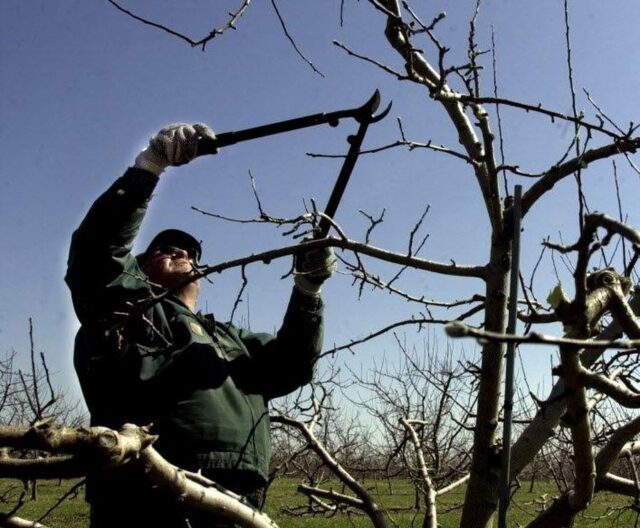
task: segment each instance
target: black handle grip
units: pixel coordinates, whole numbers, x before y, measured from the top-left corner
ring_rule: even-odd
[[[213,154],[220,148],[244,141],[327,123],[331,126],[337,126],[340,120],[347,117],[356,119],[359,123],[370,122],[375,119],[373,115],[379,106],[380,100],[380,91],[376,90],[365,104],[356,108],[325,113],[319,113],[268,124],[242,130],[222,133],[217,135],[215,140],[201,138],[198,143],[197,157],[202,155]]]

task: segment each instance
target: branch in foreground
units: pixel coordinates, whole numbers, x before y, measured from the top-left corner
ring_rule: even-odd
[[[56,457],[29,459],[3,458],[0,462],[0,478],[17,479],[25,481],[32,480],[67,479],[78,478],[86,475],[89,464],[86,458],[81,456],[60,456]]]
[[[0,447],[9,447],[21,449],[35,449],[57,454],[61,453],[94,457],[105,465],[117,465],[137,457],[140,451],[153,443],[157,437],[148,433],[146,428],[126,423],[118,432],[102,426],[74,429],[66,427],[55,426],[48,421],[44,421],[35,424],[29,428],[22,427],[0,426]]]
[[[347,239],[325,238],[326,239],[311,240],[298,244],[264,252],[233,260],[213,266],[207,266],[202,271],[202,275],[208,275],[214,273],[218,273],[227,269],[261,261],[267,263],[275,259],[316,249],[327,247],[334,247],[353,251],[391,263],[406,265],[421,270],[455,276],[472,277],[483,279],[486,275],[486,266],[478,266],[460,265],[455,263],[447,264],[405,255]]]
[[[243,527],[250,528],[277,528],[276,524],[265,514],[254,508],[242,497],[223,488],[201,475],[184,471],[168,462],[151,446],[142,451],[139,462],[142,466],[151,483],[161,492],[165,493],[172,497],[178,498],[191,508],[209,511]]]
[[[487,272],[487,266],[479,266],[459,265],[454,262],[447,264],[423,259],[389,251],[347,239],[330,238],[306,241],[302,243],[259,253],[211,266],[206,266],[190,278],[161,294],[140,302],[130,314],[126,314],[124,320],[144,312],[163,299],[181,289],[190,283],[212,274],[221,272],[236,267],[242,267],[252,263],[261,262],[269,264],[272,260],[313,250],[328,247],[333,247],[349,250],[388,262],[403,265],[417,269],[455,276],[471,277],[484,279]],[[115,327],[121,326],[122,322],[119,322]]]
[[[586,340],[554,337],[536,332],[532,332],[524,335],[504,334],[474,328],[460,322],[453,322],[446,325],[445,330],[448,336],[453,338],[472,337],[482,341],[490,341],[506,343],[527,344],[541,344],[559,346],[563,345],[576,346],[582,348],[618,348],[628,350],[640,347],[640,339],[628,340]]]
[[[252,528],[277,528],[276,524],[266,515],[252,507],[244,498],[223,488],[199,474],[187,472],[167,462],[150,444],[157,438],[149,434],[145,428],[126,423],[119,432],[103,427],[74,429],[53,426],[47,423],[28,428],[0,427],[0,446],[69,453],[74,456],[58,460],[62,463],[73,463],[86,474],[90,470],[95,471],[100,468],[125,464],[139,466],[149,480],[150,486],[171,498],[181,501],[191,508],[209,511],[243,527]],[[5,476],[4,468],[16,467],[12,460],[0,460],[0,475]],[[27,466],[29,462],[38,470],[42,465],[40,460],[27,460],[20,466]]]

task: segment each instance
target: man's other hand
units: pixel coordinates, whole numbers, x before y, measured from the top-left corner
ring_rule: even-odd
[[[337,260],[331,246],[302,252],[297,254],[294,259],[295,287],[304,293],[311,295],[319,295],[323,282],[333,275],[337,269]]]

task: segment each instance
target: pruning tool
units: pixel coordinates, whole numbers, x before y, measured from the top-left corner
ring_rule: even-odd
[[[332,112],[314,114],[241,130],[217,134],[215,140],[200,138],[198,145],[197,156],[215,153],[218,148],[249,140],[327,123],[332,127],[336,127],[341,119],[348,118],[354,119],[359,123],[359,127],[355,135],[348,136],[347,141],[350,146],[323,214],[333,219],[360,152],[360,148],[370,124],[381,120],[390,112],[392,102],[379,115],[374,115],[380,105],[380,94],[377,89],[367,102],[360,107]],[[319,223],[319,227],[314,238],[319,239],[327,236],[331,223],[329,219],[322,217]]]

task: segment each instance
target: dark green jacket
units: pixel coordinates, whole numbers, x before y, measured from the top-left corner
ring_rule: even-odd
[[[123,316],[154,293],[130,250],[158,179],[155,175],[137,169],[129,169],[93,205],[72,239],[66,279],[81,326],[76,338],[74,361],[93,424],[119,428],[123,423],[153,424],[153,432],[160,435],[156,447],[169,461],[190,469],[239,469],[253,471],[266,478],[270,453],[270,431],[267,405],[269,399],[289,393],[310,381],[322,341],[322,301],[317,297],[307,296],[294,289],[282,325],[277,335],[250,332],[192,312],[178,299],[170,296],[133,318]]]

